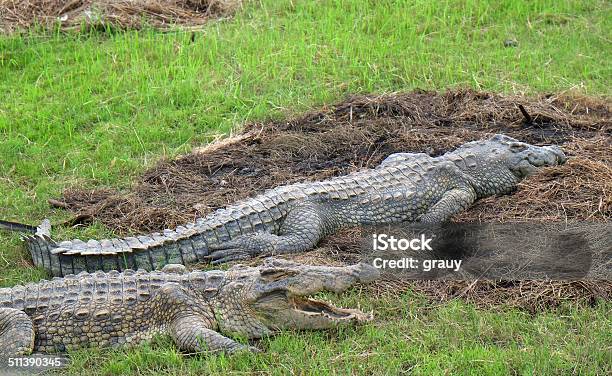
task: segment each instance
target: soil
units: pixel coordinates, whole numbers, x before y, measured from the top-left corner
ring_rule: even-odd
[[[455,221],[586,221],[609,222],[612,217],[612,119],[610,103],[606,100],[566,94],[533,97],[511,96],[466,90],[451,90],[444,93],[419,91],[372,96],[355,96],[338,103],[289,120],[248,124],[238,135],[212,144],[177,159],[161,161],[157,166],[145,172],[129,191],[67,189],[57,204],[75,213],[77,222],[94,218],[121,234],[149,231],[171,228],[239,200],[280,185],[324,179],[375,166],[392,152],[425,152],[435,157],[466,142],[502,133],[532,144],[559,144],[570,158],[563,166],[548,168],[522,182],[515,194],[481,200],[466,212],[456,216]],[[481,305],[510,305],[536,311],[543,307],[557,306],[564,301],[594,303],[598,298],[609,299],[612,294],[612,281],[426,281],[398,282],[380,282],[367,289],[380,294],[397,291],[399,283],[439,301],[460,297]],[[300,261],[339,264],[351,261],[350,248],[355,229],[348,229],[326,239],[319,249],[294,257]]]

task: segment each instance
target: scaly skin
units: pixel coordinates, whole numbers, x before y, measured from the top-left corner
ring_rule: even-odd
[[[187,272],[183,265],[170,265],[155,272],[139,271],[82,273],[39,283],[0,289],[0,358],[27,355],[32,352],[55,353],[90,347],[111,347],[140,343],[158,333],[169,334],[180,349],[188,352],[254,350],[225,336],[236,335],[248,338],[261,338],[282,329],[320,329],[360,323],[371,319],[371,315],[355,310],[337,308],[324,302],[308,299],[309,295],[322,291],[341,292],[357,282],[366,283],[378,278],[377,268],[364,264],[342,267],[308,266],[277,259],[267,259],[261,267],[236,266],[226,271],[199,271]]]
[[[50,239],[50,226],[48,221],[38,227],[35,234],[27,237],[27,243],[35,264],[48,269],[55,275],[75,274],[81,271],[134,269],[143,268],[150,270],[158,269],[169,263],[187,264],[206,260],[219,263],[266,254],[272,255],[304,251],[314,247],[321,239],[345,226],[372,225],[417,221],[428,223],[442,222],[471,205],[476,200],[484,197],[512,192],[523,178],[533,173],[540,167],[562,164],[567,158],[557,146],[533,146],[502,135],[497,135],[489,139],[467,143],[456,150],[435,158],[424,154],[401,153],[391,155],[378,167],[325,181],[281,186],[213,213],[192,223],[159,233],[123,239],[55,242]],[[4,224],[8,228],[20,225]],[[24,225],[21,230],[29,231]]]

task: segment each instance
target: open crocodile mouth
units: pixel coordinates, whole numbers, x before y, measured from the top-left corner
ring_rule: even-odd
[[[286,328],[301,329],[323,329],[345,324],[357,324],[367,322],[373,320],[373,313],[366,313],[356,309],[340,308],[323,301],[309,298],[305,295],[294,294],[284,289],[277,289],[261,295],[253,305],[254,311],[266,324],[269,328],[280,329]]]
[[[371,313],[365,313],[356,309],[351,309],[339,308],[325,302],[319,300],[297,297],[289,298],[294,310],[298,311],[310,316],[322,316],[335,321],[359,321],[359,322],[372,320],[373,316]]]

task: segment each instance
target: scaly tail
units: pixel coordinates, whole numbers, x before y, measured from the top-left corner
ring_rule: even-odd
[[[0,229],[25,233],[20,237],[27,242],[27,247],[31,254],[35,266],[42,267],[51,271],[54,276],[62,276],[70,273],[62,273],[61,269],[56,271],[60,267],[59,257],[53,254],[52,250],[56,245],[50,236],[51,226],[49,219],[45,219],[38,227],[28,225],[14,222],[4,221],[0,221]]]
[[[51,223],[46,219],[37,227],[12,222],[0,221],[0,229],[23,232],[22,236],[31,255],[34,265],[48,270],[55,276],[63,276],[71,274],[77,274],[83,271],[88,272],[133,269],[141,269],[152,270],[159,269],[167,264],[185,264],[190,262],[201,261],[207,254],[207,243],[205,236],[211,237],[211,232],[208,227],[194,224],[189,224],[184,227],[180,226],[175,230],[166,230],[162,233],[154,233],[143,236],[114,239],[90,240],[86,242],[76,239],[69,241],[56,242],[50,237]]]
[[[24,224],[13,222],[0,220],[0,229],[5,230],[19,232],[23,232],[36,233],[37,229],[36,227]]]
[[[9,222],[0,222],[0,229],[23,232],[23,238],[36,266],[46,269],[56,276],[62,276],[87,272],[132,269],[157,270],[168,264],[186,264],[198,262],[206,262],[210,247],[230,240],[244,234],[260,231],[269,232],[275,228],[276,221],[283,215],[271,198],[263,201],[275,210],[269,209],[259,201],[246,203],[219,210],[204,218],[198,218],[193,222],[158,232],[121,238],[102,239],[54,241],[51,237],[51,225],[49,220],[45,220],[37,227]]]

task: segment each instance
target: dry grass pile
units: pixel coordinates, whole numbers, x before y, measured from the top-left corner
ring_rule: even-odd
[[[508,96],[464,90],[454,90],[442,94],[422,91],[378,96],[359,96],[288,121],[250,124],[236,137],[194,152],[176,160],[164,161],[144,174],[128,193],[107,189],[91,191],[69,188],[59,204],[83,218],[95,218],[122,234],[168,228],[278,185],[327,178],[374,166],[393,152],[423,152],[439,155],[466,142],[501,133],[532,143],[559,144],[571,158],[565,165],[548,169],[524,181],[514,195],[483,200],[466,212],[457,216],[455,220],[546,221],[588,221],[608,222],[612,216],[612,165],[611,142],[612,118],[609,103],[601,100],[566,95],[533,97]],[[407,284],[437,300],[459,297],[487,304],[494,302],[519,306],[534,310],[567,300],[591,302],[597,297],[608,299],[612,288],[611,282],[592,281],[566,282],[419,281]],[[297,256],[297,260],[335,263],[352,262],[355,255],[345,252],[356,236],[348,229],[327,239],[319,250]],[[384,282],[373,289],[386,289]],[[528,115],[521,113],[520,104]]]
[[[442,303],[455,299],[461,299],[471,303],[480,308],[502,307],[519,309],[534,313],[540,312],[547,309],[556,308],[564,304],[578,304],[591,306],[596,304],[598,300],[612,300],[612,281],[537,281],[533,280],[521,281],[486,281],[482,280],[468,281],[383,281],[363,287],[365,293],[378,297],[391,299],[400,291],[410,290],[425,295],[431,300]]]
[[[482,138],[498,131],[531,143],[552,143],[561,145],[571,158],[566,165],[549,169],[524,181],[518,192],[510,196],[484,200],[456,219],[547,220],[608,220],[612,215],[611,142],[612,118],[608,104],[582,98],[556,97],[526,98],[482,93],[466,90],[439,94],[431,92],[416,92],[373,97],[363,96],[351,98],[337,105],[288,121],[248,125],[241,135],[177,159],[163,162],[146,172],[129,193],[106,189],[91,191],[68,189],[62,200],[67,208],[77,213],[94,217],[120,233],[155,230],[171,227],[236,201],[279,185],[326,178],[377,165],[388,155],[395,152],[423,152],[439,155],[468,141]],[[527,124],[516,104],[523,104],[533,120],[531,126]]]
[[[160,29],[165,29],[173,26],[196,27],[203,24],[211,18],[217,18],[231,13],[241,4],[241,0],[42,0],[36,1],[0,0],[0,31],[7,33],[21,30],[25,30],[37,25],[47,28],[59,27],[64,30],[85,27],[102,28],[110,27],[122,29],[138,29],[146,25]]]

